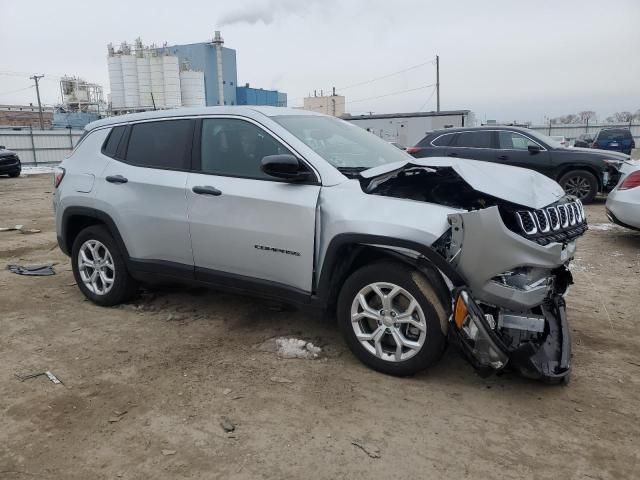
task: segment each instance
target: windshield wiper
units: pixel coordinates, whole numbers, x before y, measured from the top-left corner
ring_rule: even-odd
[[[361,172],[368,169],[368,167],[336,167],[338,171],[339,171],[349,178],[356,178],[360,172]]]

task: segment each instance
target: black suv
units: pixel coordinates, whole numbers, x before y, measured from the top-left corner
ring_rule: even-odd
[[[494,126],[490,127],[457,128],[438,130],[429,133],[414,147],[408,148],[407,152],[417,158],[441,156],[457,157],[466,159],[500,163],[535,170],[557,181],[567,193],[574,195],[585,203],[591,202],[598,192],[608,192],[615,186],[619,178],[618,166],[628,157],[619,153],[565,147],[547,136],[525,128]]]
[[[18,156],[14,151],[8,150],[2,145],[0,145],[0,175],[4,175],[7,174],[11,177],[18,177],[21,172],[21,164],[20,160]]]

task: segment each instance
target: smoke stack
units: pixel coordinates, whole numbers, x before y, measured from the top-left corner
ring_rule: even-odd
[[[224,97],[223,76],[222,47],[224,42],[220,31],[215,31],[214,35],[213,44],[216,50],[216,64],[218,89],[219,105],[224,105]]]

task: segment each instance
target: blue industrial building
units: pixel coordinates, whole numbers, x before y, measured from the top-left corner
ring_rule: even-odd
[[[245,86],[236,88],[236,100],[238,105],[264,105],[286,107],[287,105],[287,97],[286,93],[273,90],[258,89],[250,87],[248,83]]]
[[[225,105],[257,105],[286,106],[286,94],[282,92],[250,88],[248,84],[244,87],[237,87],[236,51],[230,48],[222,47],[222,39],[220,38],[222,73],[222,84]],[[187,64],[191,69],[204,72],[206,106],[214,106],[220,104],[218,76],[217,46],[214,38],[213,42],[178,45],[166,47],[168,53],[177,56],[181,64]]]

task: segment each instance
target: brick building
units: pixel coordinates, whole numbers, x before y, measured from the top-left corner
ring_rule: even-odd
[[[39,114],[37,106],[29,105],[0,105],[0,127],[27,127],[31,126],[35,128],[40,128]],[[53,108],[49,107],[43,107],[43,112],[44,128],[48,129],[52,127],[53,115]]]

